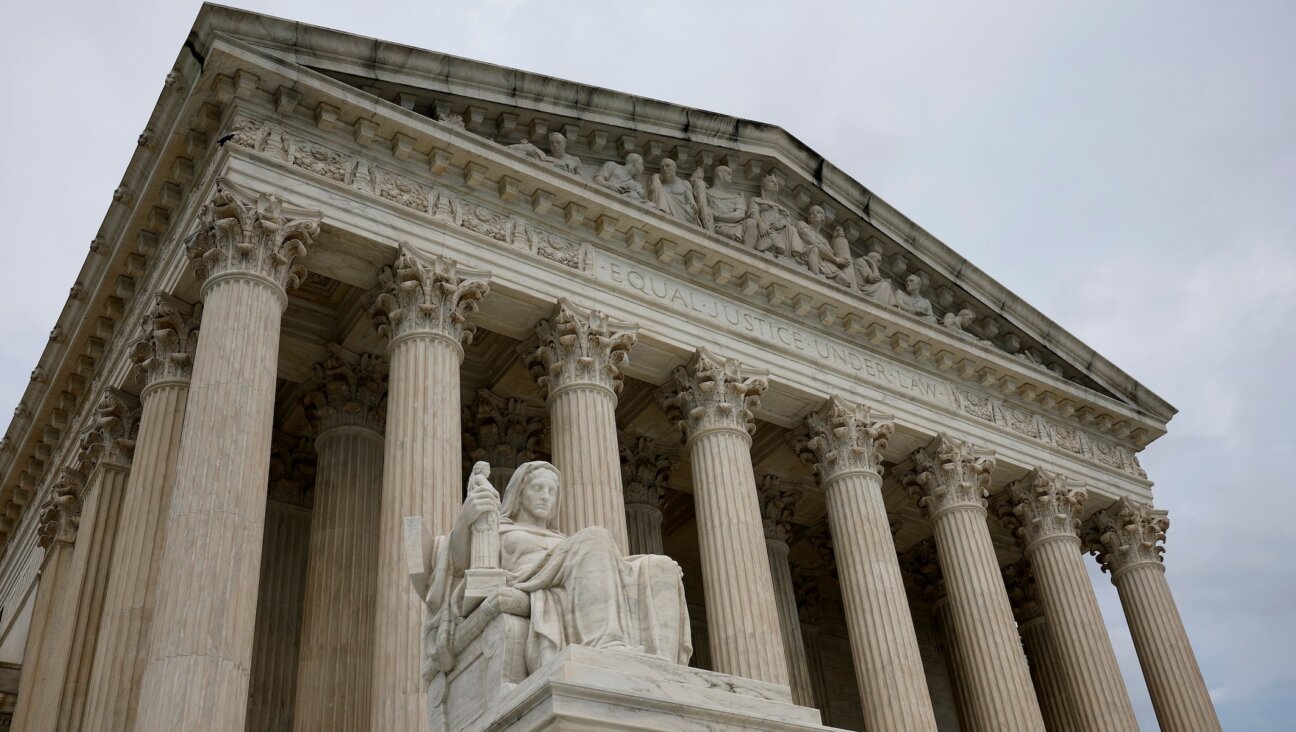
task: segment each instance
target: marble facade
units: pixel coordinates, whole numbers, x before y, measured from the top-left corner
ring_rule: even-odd
[[[1167,526],[1136,454],[1164,432],[1174,409],[781,129],[221,7],[203,6],[191,37],[204,62],[181,52],[0,449],[0,663],[16,664],[11,729],[146,730],[789,729],[1136,730],[1132,709],[1084,566],[1094,552],[1118,589],[1163,730],[1220,728],[1163,570]],[[519,568],[508,486],[539,470],[556,476],[555,517],[532,532],[557,559],[543,581]]]

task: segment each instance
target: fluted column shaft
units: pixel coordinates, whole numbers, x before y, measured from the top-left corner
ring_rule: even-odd
[[[551,418],[552,457],[564,480],[563,506],[559,516],[562,531],[570,536],[587,526],[601,526],[607,529],[624,554],[628,548],[625,506],[623,500],[615,418],[616,394],[609,386],[589,383],[572,383],[550,391],[548,402]]]
[[[1222,729],[1164,572],[1164,565],[1147,562],[1130,565],[1113,573],[1112,580],[1117,589],[1160,727],[1165,732],[1209,731]]]
[[[155,606],[159,564],[155,559],[162,553],[169,505],[189,391],[188,373],[182,378],[168,378],[149,383],[140,394],[141,415],[134,456],[120,516],[97,645],[85,710],[85,719],[94,720],[99,729],[121,732],[132,729],[137,716],[140,684],[147,661],[148,639]]]
[[[801,706],[812,707],[816,704],[808,667],[808,661],[801,630],[789,561],[789,548],[785,541],[766,537],[766,550],[779,617],[783,648],[787,660],[790,685],[793,702]]]
[[[831,702],[824,674],[818,627],[810,624],[802,624],[801,629],[802,637],[814,704],[820,711],[823,724],[833,726],[833,716],[830,707]]]
[[[711,429],[691,437],[689,446],[712,662],[716,671],[788,686],[789,679],[773,585],[765,553],[762,523],[756,494],[754,470],[750,458],[750,436],[741,429]]]
[[[640,503],[630,503],[625,506],[627,521],[628,543],[628,551],[630,555],[645,554],[664,554],[661,526],[663,516],[660,509],[651,505]]]
[[[961,647],[948,597],[942,597],[932,604],[933,619],[941,636],[944,657],[950,673],[951,687],[960,728],[969,732],[982,732],[982,728],[978,726],[978,720],[970,693],[972,671],[966,662],[966,654]],[[983,732],[993,732],[991,729]]]
[[[383,460],[383,435],[368,427],[345,425],[326,430],[316,438],[317,466],[296,703],[294,730],[317,730],[321,729],[362,730],[369,724],[370,676],[373,662],[375,581],[378,564],[378,522]]]
[[[237,272],[210,278],[204,287],[203,338],[196,355],[158,579],[156,615],[152,625],[149,658],[141,686],[139,725],[140,730],[209,729],[243,730],[253,641],[265,512],[280,327],[286,300],[283,288],[266,278]]]
[[[1077,732],[1080,728],[1074,720],[1068,687],[1057,661],[1057,654],[1044,617],[1041,616],[1019,623],[1019,630],[1030,668],[1033,682],[1047,732]]]
[[[311,525],[309,510],[302,506],[271,499],[267,504],[253,653],[251,664],[246,726],[247,732],[277,732],[293,728],[305,588]]]

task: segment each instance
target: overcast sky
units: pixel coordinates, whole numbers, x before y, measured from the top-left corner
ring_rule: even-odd
[[[1296,697],[1296,576],[1290,561],[1296,494],[1293,482],[1296,326],[1296,3],[1091,2],[1087,3],[866,3],[741,3],[411,2],[248,2],[247,7],[265,13],[781,125],[1180,409],[1167,435],[1141,455],[1172,522],[1166,556],[1168,575],[1226,730],[1288,730]],[[0,412],[16,405],[199,6],[189,2],[4,2],[0,14],[0,138],[6,142],[0,200]],[[1095,585],[1145,731],[1157,727],[1114,589],[1104,576]]]

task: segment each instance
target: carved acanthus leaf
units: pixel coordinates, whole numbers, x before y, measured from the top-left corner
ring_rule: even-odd
[[[48,550],[56,543],[69,544],[75,543],[80,519],[85,478],[84,474],[77,470],[69,468],[63,468],[53,484],[51,495],[42,503],[38,517],[37,542],[41,548]]]
[[[899,557],[904,582],[909,593],[915,598],[932,604],[945,597],[945,586],[935,543],[930,538],[916,544]]]
[[[320,212],[286,208],[280,196],[272,193],[253,194],[239,190],[227,181],[218,181],[215,194],[199,211],[199,228],[185,243],[190,262],[199,281],[227,272],[242,272],[266,277],[288,290],[296,288],[305,277],[305,269],[298,261],[307,254],[307,247],[319,232]]]
[[[1002,571],[1008,595],[1015,618],[1019,625],[1043,616],[1043,610],[1036,596],[1036,583],[1029,561],[1023,560],[1015,564],[1004,567]]]
[[[660,509],[664,501],[671,474],[672,462],[670,454],[657,445],[651,437],[639,436],[628,440],[621,450],[622,475],[624,490],[624,499],[626,504],[644,504]]]
[[[360,426],[382,432],[385,422],[385,406],[387,391],[387,364],[381,356],[369,353],[353,353],[338,344],[328,344],[325,359],[313,366],[310,387],[302,399],[307,419],[316,430],[316,434],[341,426]]]
[[[996,463],[991,450],[974,446],[970,442],[958,440],[941,433],[927,447],[916,449],[912,455],[915,470],[904,478],[904,484],[931,518],[951,507],[966,505],[985,507],[991,475]]]
[[[751,409],[759,405],[759,397],[768,387],[765,372],[744,367],[737,359],[716,357],[707,348],[699,348],[688,366],[677,367],[673,372],[674,388],[665,398],[664,403],[668,416],[678,424],[687,438],[711,429],[738,429],[751,433],[754,429],[754,418]]]
[[[1077,537],[1087,493],[1064,475],[1035,468],[1024,477],[1008,486],[1005,502],[1000,506],[1000,515],[1006,527],[1013,532],[1021,546],[1028,548],[1039,541],[1056,536]]]
[[[139,404],[135,397],[115,389],[105,389],[95,409],[91,423],[80,435],[78,462],[80,471],[88,474],[101,463],[129,466],[132,459],[139,426]]]
[[[797,492],[784,487],[780,478],[775,475],[764,475],[758,481],[759,496],[761,501],[763,526],[766,538],[787,543],[791,535],[792,522],[799,496]]]
[[[468,465],[481,461],[487,462],[495,469],[512,469],[525,462],[543,458],[545,423],[541,408],[532,406],[518,398],[501,396],[485,388],[478,390],[475,402],[465,409],[465,453]]]
[[[839,474],[857,471],[869,471],[880,475],[882,468],[881,450],[894,430],[893,418],[888,415],[875,415],[867,405],[850,403],[834,395],[818,410],[807,417],[805,435],[797,440],[795,446],[802,459],[814,464],[814,469],[821,481],[826,481]]]
[[[1170,524],[1165,512],[1154,509],[1150,504],[1139,503],[1123,498],[1093,516],[1093,529],[1085,534],[1089,550],[1095,553],[1104,571],[1115,573],[1129,566],[1145,563],[1162,564],[1163,545]]]
[[[313,503],[313,493],[316,469],[316,460],[312,438],[294,436],[279,431],[273,435],[269,472],[268,496],[270,500],[309,508]]]
[[[370,309],[375,325],[382,336],[392,339],[414,332],[434,332],[465,344],[471,343],[475,329],[466,321],[477,310],[479,301],[489,293],[488,274],[460,268],[455,260],[433,254],[431,266],[421,263],[406,246],[402,245],[393,265],[383,267],[379,272],[380,292]]]
[[[613,320],[601,311],[580,308],[565,298],[561,298],[552,317],[539,323],[535,329],[540,343],[527,359],[530,370],[543,391],[551,394],[569,385],[579,383],[595,384],[619,393],[622,387],[622,367],[629,362],[629,352],[637,340],[638,325]]]
[[[159,292],[155,296],[153,304],[143,317],[136,340],[131,345],[131,359],[135,366],[138,381],[145,385],[167,379],[190,379],[198,339],[202,304],[191,305],[168,294]]]

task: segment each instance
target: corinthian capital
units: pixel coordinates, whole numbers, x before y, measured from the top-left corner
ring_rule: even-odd
[[[619,393],[622,387],[622,367],[629,361],[629,352],[637,340],[638,325],[613,320],[600,311],[583,309],[564,298],[559,300],[553,316],[539,323],[535,329],[540,343],[528,358],[528,365],[540,388],[551,395],[574,383],[593,384]]]
[[[1015,564],[1006,566],[1002,570],[1007,592],[1015,618],[1019,625],[1043,616],[1043,610],[1039,603],[1035,593],[1035,579],[1029,561],[1023,560]]]
[[[882,459],[880,453],[894,429],[893,417],[874,414],[867,405],[851,403],[832,395],[820,409],[807,417],[804,437],[796,441],[795,447],[804,461],[812,463],[821,481],[826,481],[840,474],[859,471],[867,471],[880,475]]]
[[[930,603],[935,603],[946,596],[945,586],[936,546],[930,538],[916,544],[907,551],[899,556],[905,586],[912,598]]]
[[[1093,529],[1086,536],[1090,550],[1095,552],[1103,570],[1114,574],[1127,567],[1145,563],[1161,564],[1169,521],[1164,512],[1156,510],[1149,504],[1139,503],[1122,498],[1093,516]]]
[[[532,406],[518,398],[506,398],[484,388],[479,389],[474,404],[465,409],[465,452],[469,464],[481,461],[488,462],[493,469],[514,469],[521,464],[541,457],[545,428],[542,408]]]
[[[383,267],[379,273],[380,293],[372,306],[371,313],[380,335],[392,340],[408,334],[421,332],[438,334],[465,345],[471,343],[474,329],[466,320],[477,311],[480,300],[489,293],[488,274],[460,268],[455,260],[434,254],[430,266],[418,261],[403,244],[393,265]]]
[[[199,228],[184,244],[199,281],[228,272],[241,272],[265,277],[287,290],[296,288],[305,276],[305,269],[298,261],[307,254],[307,247],[319,232],[320,212],[286,207],[278,195],[271,193],[254,193],[241,190],[226,181],[218,181],[215,195],[199,210]]]
[[[52,493],[41,505],[38,519],[37,542],[40,547],[47,550],[57,543],[70,545],[75,542],[80,519],[85,476],[80,471],[65,467],[60,472],[53,485]]]
[[[783,487],[780,477],[773,475],[765,475],[760,479],[758,488],[762,511],[762,519],[766,538],[787,543],[791,534],[792,520],[795,513],[798,496],[797,492]]]
[[[313,493],[316,471],[316,463],[313,438],[295,436],[282,432],[275,432],[272,438],[268,493],[270,500],[309,508],[313,503]]]
[[[170,379],[187,379],[191,377],[201,318],[201,304],[193,306],[166,293],[158,292],[152,306],[142,319],[136,340],[131,344],[131,358],[136,368],[137,379],[144,385]]]
[[[387,392],[387,365],[382,357],[369,353],[356,354],[337,344],[328,344],[325,359],[312,367],[312,377],[303,401],[307,419],[316,430],[318,434],[337,427],[348,426],[363,427],[382,432],[385,424],[385,404]]]
[[[111,464],[124,467],[130,466],[138,433],[139,413],[138,400],[129,394],[112,388],[104,390],[94,412],[91,423],[80,435],[78,463],[82,472],[89,473],[99,464]]]
[[[1049,472],[1037,467],[1007,488],[1007,499],[999,513],[1005,524],[1013,533],[1023,548],[1028,549],[1037,542],[1056,537],[1077,537],[1087,493],[1062,474]]]
[[[655,443],[651,437],[640,436],[629,439],[621,450],[622,475],[624,490],[624,499],[626,504],[642,504],[660,509],[664,501],[671,474],[672,462],[670,454]]]
[[[759,405],[759,397],[768,387],[764,371],[744,368],[737,359],[716,357],[707,348],[699,348],[688,366],[677,367],[673,372],[674,390],[665,397],[664,404],[668,416],[678,423],[687,439],[708,430],[715,429],[741,430],[750,434],[754,429],[754,419],[751,409]]]
[[[912,455],[915,470],[905,477],[904,483],[930,518],[950,508],[970,505],[985,508],[991,474],[996,463],[992,451],[940,434],[927,447],[916,449]]]

